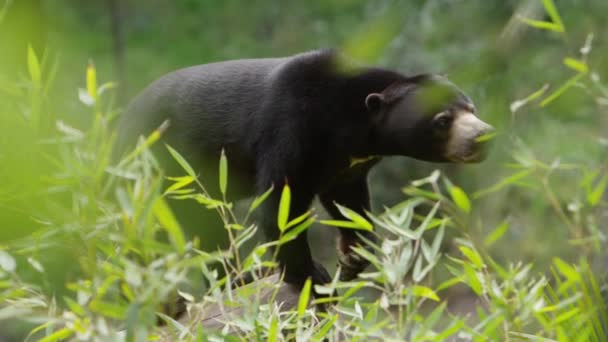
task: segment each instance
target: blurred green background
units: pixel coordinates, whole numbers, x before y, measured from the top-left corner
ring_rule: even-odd
[[[522,165],[536,161],[555,166],[554,172],[538,168],[496,191],[473,198],[470,235],[481,240],[501,222],[508,219],[509,229],[502,242],[492,247],[489,253],[505,261],[533,261],[541,270],[555,254],[568,259],[589,248],[601,256],[601,248],[586,246],[585,237],[591,235],[603,237],[606,232],[605,213],[596,214],[595,232],[576,224],[576,208],[606,171],[608,156],[608,94],[600,88],[608,77],[608,0],[556,0],[565,32],[537,29],[523,23],[520,17],[550,21],[541,1],[485,0],[372,1],[362,0],[265,0],[255,1],[233,0],[9,0],[0,2],[0,103],[3,115],[0,120],[0,245],[39,231],[42,219],[56,209],[38,195],[45,187],[45,177],[54,167],[52,161],[35,159],[33,151],[44,147],[34,141],[54,129],[56,119],[85,131],[93,121],[78,97],[77,88],[85,88],[84,72],[88,63],[94,62],[100,82],[118,82],[114,104],[118,114],[129,99],[155,78],[180,67],[229,59],[288,55],[312,49],[331,47],[343,48],[359,60],[408,73],[433,72],[444,73],[474,100],[483,119],[499,129],[490,158],[482,164],[467,166],[436,165],[403,158],[386,159],[372,174],[371,183],[375,212],[405,199],[401,189],[414,179],[425,177],[438,167],[469,194],[489,189],[522,170]],[[23,84],[28,79],[27,56],[28,44],[48,63],[49,69],[56,65],[55,78],[43,104],[45,116],[39,132],[29,132],[21,121],[3,113],[23,111],[11,95],[11,87]],[[578,73],[562,63],[568,57],[584,61],[587,72],[553,102],[541,107],[540,102]],[[69,251],[57,250],[52,257],[42,255],[48,269],[55,269],[60,279],[69,278]],[[545,94],[513,112],[511,104],[537,91],[546,84],[550,85]],[[326,258],[333,256],[329,243],[318,252]],[[587,41],[592,52],[580,54]],[[321,229],[310,238],[320,242]]]

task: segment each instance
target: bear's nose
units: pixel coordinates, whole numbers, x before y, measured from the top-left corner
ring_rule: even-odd
[[[478,143],[486,142],[490,140],[494,137],[496,131],[494,127],[480,120],[479,123],[478,132],[474,140]]]

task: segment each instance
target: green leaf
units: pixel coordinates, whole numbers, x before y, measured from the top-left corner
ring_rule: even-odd
[[[339,220],[320,220],[319,222],[322,224],[335,227],[344,228],[363,230],[370,231],[367,229],[361,228],[360,225],[351,221]]]
[[[575,281],[580,281],[580,275],[573,266],[572,266],[565,262],[561,259],[557,257],[554,257],[553,260],[554,264],[559,272],[564,276],[570,280]]]
[[[434,258],[439,254],[439,250],[441,246],[441,242],[442,243],[445,230],[445,225],[447,221],[448,220],[443,220],[443,221],[440,227],[437,232],[432,244],[431,249],[431,254]]]
[[[439,298],[435,292],[430,288],[425,286],[419,285],[414,285],[413,287],[409,288],[405,288],[403,292],[405,294],[407,294],[411,292],[414,296],[419,297],[427,298],[432,300],[435,301],[439,301]]]
[[[540,104],[541,108],[547,105],[555,100],[560,96],[567,90],[576,84],[581,78],[585,76],[585,74],[583,73],[578,73],[578,74],[571,78],[567,81],[559,88],[554,92],[545,98]]]
[[[481,257],[478,253],[478,252],[468,247],[460,245],[459,249],[464,256],[472,262],[474,266],[478,269],[481,269],[483,266],[483,262]]]
[[[79,304],[77,302],[66,296],[63,297],[68,307],[72,312],[78,316],[84,316],[86,313],[85,309]]]
[[[272,192],[274,188],[274,186],[271,186],[268,190],[261,195],[257,197],[253,200],[249,209],[249,212],[252,212],[262,204]]]
[[[285,229],[287,230],[288,229],[299,224],[310,216],[311,212],[312,211],[308,211],[288,222]]]
[[[518,17],[518,19],[530,26],[537,28],[542,29],[558,32],[562,33],[563,31],[564,33],[563,28],[556,24],[551,22],[544,21],[531,19],[523,17]]]
[[[181,228],[178,222],[170,208],[167,204],[164,198],[160,197],[155,201],[153,208],[154,213],[157,219],[161,225],[166,230],[170,240],[175,247],[179,253],[184,253],[185,249],[185,239]]]
[[[483,291],[482,283],[480,281],[475,271],[470,265],[466,264],[463,264],[466,277],[466,283],[478,296],[482,295]]]
[[[291,198],[291,191],[289,185],[285,183],[281,196],[279,204],[278,215],[277,219],[279,230],[283,233],[287,228],[287,224],[289,217],[290,206]]]
[[[547,13],[551,19],[553,23],[554,23],[560,28],[559,32],[565,32],[565,28],[563,22],[555,5],[553,1],[554,0],[543,0],[543,4]]]
[[[188,185],[195,181],[195,178],[191,176],[183,176],[181,177],[168,177],[166,178],[170,180],[175,182],[172,185],[168,187],[164,193],[164,195],[168,194],[169,193],[173,193],[177,190],[183,188],[183,187]]]
[[[196,174],[193,169],[183,156],[169,145],[165,145],[168,150],[172,156],[178,163],[186,172],[186,173],[192,177],[196,177]]]
[[[219,184],[221,193],[225,196],[226,195],[227,185],[228,168],[227,164],[227,160],[224,149],[222,149],[220,158],[219,171]]]
[[[454,277],[443,282],[438,286],[437,285],[436,291],[438,291],[438,292],[451,287],[464,281],[463,277],[459,276],[460,277]]]
[[[198,202],[206,206],[206,208],[211,209],[223,206],[224,202],[214,199],[208,197],[204,195],[199,193],[199,194],[190,195],[186,195],[185,199],[186,198],[192,198]],[[179,199],[182,197],[178,196],[174,196],[175,198]]]
[[[271,322],[270,327],[268,333],[268,342],[276,342],[277,340],[278,332],[279,322],[276,316],[273,316]]]
[[[321,341],[326,339],[326,336],[335,323],[339,317],[339,315],[335,314],[337,315],[332,315],[329,319],[318,331],[314,336],[312,340],[315,341]]]
[[[507,231],[509,227],[509,223],[505,220],[492,232],[484,239],[484,244],[486,247],[490,247],[492,245],[504,235]]]
[[[50,335],[47,336],[39,340],[39,342],[53,342],[67,339],[69,337],[74,333],[71,329],[67,328],[63,328],[59,330],[58,330]]]
[[[168,128],[169,122],[168,120],[163,122],[160,126],[149,135],[146,138],[142,144],[140,144],[121,161],[121,165],[131,160],[140,154],[146,149],[152,145],[159,140],[163,132]]]
[[[515,113],[518,109],[522,107],[528,103],[541,97],[549,88],[549,84],[546,83],[539,89],[534,92],[523,99],[517,100],[511,103],[510,105],[510,109],[512,113]]]
[[[299,297],[297,315],[298,319],[302,318],[304,314],[309,302],[312,283],[310,278],[307,278],[305,282]]]
[[[41,86],[41,73],[40,64],[35,52],[31,45],[28,45],[28,54],[27,58],[28,66],[28,70],[31,79],[33,83],[37,86]]]
[[[473,194],[473,198],[478,198],[494,192],[498,191],[507,186],[512,184],[516,184],[519,180],[529,175],[534,170],[528,169],[516,173],[510,176],[505,178],[498,182],[494,185],[486,189],[481,190]]]
[[[471,204],[469,199],[467,195],[460,187],[456,186],[452,186],[449,188],[449,192],[451,197],[454,202],[462,211],[466,213],[470,213],[471,209]]]
[[[281,237],[279,241],[279,244],[283,244],[285,243],[293,240],[300,234],[308,228],[315,222],[315,218],[313,217],[314,218],[310,218],[302,223],[289,230],[283,235]]]
[[[87,92],[91,99],[96,102],[98,93],[97,86],[97,81],[96,70],[94,65],[92,61],[89,61],[87,68],[86,75],[86,80]]]
[[[121,320],[125,318],[128,310],[127,306],[118,304],[111,302],[104,301],[97,299],[90,301],[89,307],[92,311],[103,315],[107,317]]]
[[[419,239],[422,235],[429,227],[439,207],[440,203],[441,202],[437,202],[426,216],[423,221],[415,231],[416,239]]]
[[[564,59],[563,63],[570,68],[578,72],[587,74],[589,70],[587,64],[583,61],[576,59],[568,57]]]
[[[360,230],[373,231],[373,225],[365,218],[361,215],[354,211],[346,207],[340,205],[334,202],[334,203],[339,210],[342,215],[350,220],[358,226]]]
[[[587,200],[589,204],[593,207],[594,207],[599,203],[606,188],[608,184],[608,174],[603,176],[603,177],[597,185],[593,190],[587,193]]]

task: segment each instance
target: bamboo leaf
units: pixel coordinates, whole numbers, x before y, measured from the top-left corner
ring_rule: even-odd
[[[279,241],[279,244],[283,244],[290,241],[294,240],[297,236],[307,229],[315,222],[315,218],[309,218],[309,219],[289,230],[282,236],[281,237]]]
[[[172,156],[178,163],[186,172],[186,173],[192,177],[196,177],[196,175],[193,169],[190,165],[181,154],[174,149],[170,146],[169,145],[165,145],[166,147],[169,151]]]
[[[449,192],[451,197],[454,202],[462,211],[466,213],[470,213],[471,209],[471,204],[469,199],[466,193],[460,187],[456,186],[452,186],[449,188]]]
[[[555,100],[560,96],[567,90],[576,84],[585,74],[583,73],[579,73],[571,78],[567,81],[559,88],[551,94],[544,99],[540,104],[541,108],[547,105]]]
[[[154,213],[157,219],[161,225],[167,232],[168,236],[172,243],[180,253],[184,253],[186,245],[184,235],[179,223],[175,217],[173,213],[163,197],[159,197],[155,202],[153,208]]]
[[[98,96],[97,87],[97,83],[96,70],[94,65],[92,61],[89,61],[86,72],[86,80],[87,92],[90,98],[95,102],[97,101],[97,94]]]
[[[319,222],[322,224],[330,226],[342,228],[346,228],[358,230],[363,230],[370,231],[367,229],[361,228],[358,224],[351,221],[341,220],[320,220]]]
[[[484,239],[484,244],[486,247],[490,247],[492,245],[498,240],[505,234],[509,227],[508,221],[505,220],[491,233]]]
[[[249,209],[249,212],[252,212],[262,204],[272,192],[274,188],[274,186],[271,186],[270,188],[261,195],[257,197],[253,200]]]
[[[583,61],[576,59],[568,57],[564,59],[563,63],[570,68],[580,73],[588,73],[589,70],[587,64]]]
[[[226,196],[228,171],[227,160],[224,149],[222,149],[220,158],[219,171],[219,182],[220,190],[223,196]]]
[[[365,218],[361,215],[354,211],[346,207],[342,206],[337,203],[334,203],[339,210],[342,215],[352,221],[359,229],[363,230],[372,231],[374,226]]]
[[[121,320],[125,318],[128,310],[126,306],[118,304],[111,302],[104,301],[97,299],[90,302],[89,307],[92,311],[103,315],[112,318]]]
[[[180,177],[166,177],[170,180],[175,182],[170,186],[167,189],[164,193],[165,195],[169,193],[173,193],[178,190],[190,184],[195,181],[195,178],[191,176],[184,176]]]
[[[544,21],[531,19],[523,17],[518,17],[518,19],[530,26],[541,29],[553,31],[562,33],[563,32],[563,28],[556,24],[551,22]]]
[[[302,318],[304,314],[309,302],[312,283],[310,278],[307,278],[305,282],[299,297],[297,315],[298,319]]]
[[[74,333],[71,329],[67,328],[63,328],[61,329],[56,331],[50,335],[47,336],[39,340],[39,342],[53,342],[67,339],[69,337]]]
[[[414,296],[419,297],[427,298],[432,300],[435,301],[439,301],[439,298],[435,292],[430,288],[425,286],[419,285],[414,285],[413,287],[404,289],[404,294],[407,294],[411,292]]]
[[[287,224],[289,216],[291,197],[291,191],[289,185],[285,183],[281,196],[279,204],[278,215],[277,219],[279,230],[283,233],[287,228]]]
[[[541,97],[549,88],[549,84],[546,83],[539,89],[534,92],[523,99],[517,100],[511,103],[510,106],[510,110],[513,114],[514,113],[522,107],[530,102],[535,100]]]
[[[587,194],[587,200],[589,204],[593,207],[594,207],[599,203],[606,188],[608,184],[608,175],[604,175],[603,177],[597,185],[592,191]]]
[[[554,0],[543,0],[543,4],[547,13],[551,19],[553,23],[559,27],[559,31],[557,32],[565,32],[565,28],[563,22],[555,5],[553,1]]]
[[[31,45],[28,45],[27,59],[28,65],[28,70],[31,80],[38,88],[41,84],[41,73],[40,64],[35,52]]]
[[[459,249],[464,256],[472,262],[474,266],[478,269],[481,269],[483,266],[483,262],[481,257],[478,253],[478,252],[471,248],[464,246],[460,245]]]

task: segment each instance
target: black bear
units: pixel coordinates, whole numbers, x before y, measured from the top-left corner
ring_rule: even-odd
[[[261,194],[274,185],[275,190],[262,206],[262,216],[259,222],[268,240],[279,238],[276,215],[282,186],[288,181],[292,191],[291,216],[296,217],[307,211],[316,195],[333,218],[344,219],[334,204],[339,203],[363,215],[371,208],[367,180],[368,171],[384,156],[405,156],[427,161],[466,163],[481,161],[484,156],[484,143],[477,138],[490,132],[493,128],[476,117],[473,102],[445,77],[427,74],[408,77],[396,72],[379,68],[354,66],[334,50],[320,50],[279,58],[249,59],[220,62],[190,67],[167,74],[154,82],[133,100],[119,124],[119,145],[130,145],[138,135],[149,133],[167,119],[171,122],[164,139],[191,160],[200,161],[196,165],[204,176],[207,159],[215,169],[222,148],[226,153],[233,176],[248,186],[243,195]],[[313,260],[306,235],[302,233],[297,239],[281,247],[277,259],[285,270],[285,281],[301,285],[309,276],[316,285],[331,281],[326,269]],[[341,229],[338,246],[344,279],[352,279],[366,266],[350,248],[361,241],[353,230]],[[352,159],[365,160],[353,167]]]

